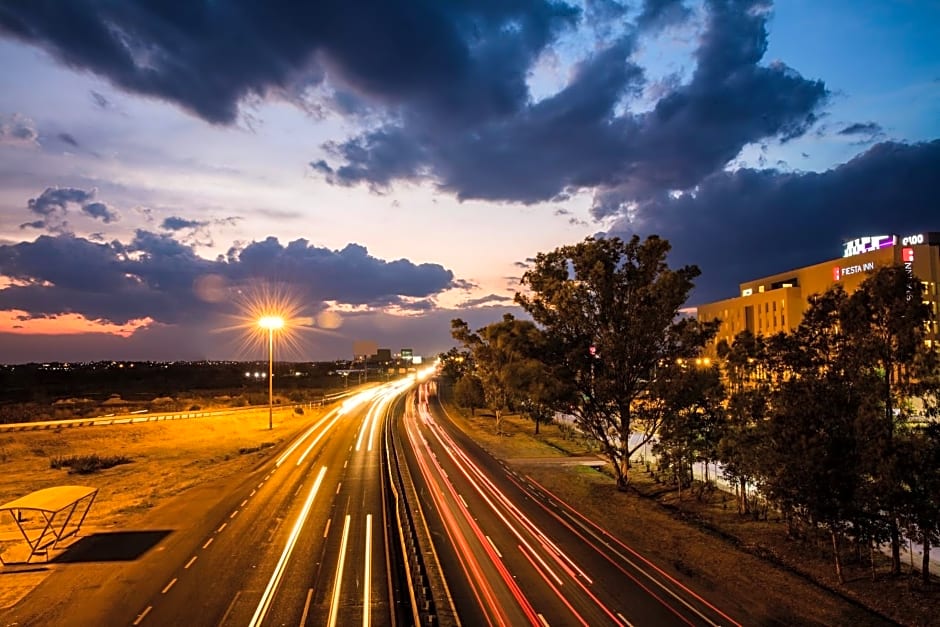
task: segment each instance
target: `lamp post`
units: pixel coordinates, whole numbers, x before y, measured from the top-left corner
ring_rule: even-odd
[[[273,352],[274,348],[273,341],[273,331],[283,328],[284,324],[283,318],[279,316],[264,316],[258,320],[259,327],[268,331],[269,363],[268,381],[269,385],[269,430],[273,429]]]

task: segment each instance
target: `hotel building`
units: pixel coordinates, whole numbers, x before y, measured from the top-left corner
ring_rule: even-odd
[[[842,257],[813,265],[741,283],[739,296],[699,306],[696,311],[699,320],[719,320],[721,325],[710,349],[711,353],[719,341],[724,340],[730,344],[736,335],[746,329],[761,337],[782,331],[790,332],[797,327],[810,303],[810,297],[824,292],[838,282],[847,292],[852,293],[876,267],[895,264],[905,264],[924,285],[924,300],[929,303],[931,312],[927,330],[927,341],[929,346],[938,340],[938,284],[940,280],[940,231],[902,236],[893,235],[861,237],[844,243]]]

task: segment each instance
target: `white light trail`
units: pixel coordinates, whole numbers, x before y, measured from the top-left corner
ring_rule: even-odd
[[[287,564],[301,530],[311,509],[314,499],[321,484],[327,468],[323,465],[305,501],[301,511],[288,538],[282,553],[253,616],[249,624],[250,627],[256,627],[260,624],[267,612],[273,599],[274,594],[286,569]]]
[[[350,525],[350,515],[346,515],[342,537],[336,573],[328,622],[328,627],[335,627],[337,620],[339,607],[342,578]]]

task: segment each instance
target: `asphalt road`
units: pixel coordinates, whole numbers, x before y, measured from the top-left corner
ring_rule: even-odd
[[[735,620],[582,515],[571,504],[565,503],[488,455],[448,420],[430,385],[420,387],[417,400],[395,425],[405,443],[406,455],[450,589],[463,625],[737,625]]]
[[[350,400],[317,420],[236,486],[221,493],[207,487],[165,512],[166,526],[155,532],[156,543],[134,561],[108,564],[90,561],[55,573],[3,619],[4,624],[35,625],[317,625],[394,625],[398,613],[391,600],[386,535],[389,529],[383,503],[381,431],[389,406],[404,390],[400,388],[356,404]]]

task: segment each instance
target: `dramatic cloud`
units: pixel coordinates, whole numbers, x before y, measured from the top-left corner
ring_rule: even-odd
[[[319,160],[312,167],[334,183],[348,185],[362,183],[381,188],[397,180],[434,180],[439,188],[461,197],[529,203],[549,200],[569,191],[592,188],[595,192],[594,216],[600,218],[620,213],[629,203],[668,190],[687,189],[724,166],[748,144],[771,139],[786,141],[804,133],[817,121],[817,112],[827,101],[829,93],[822,82],[808,80],[781,63],[760,65],[767,46],[767,13],[762,3],[730,0],[707,1],[707,21],[696,56],[697,67],[688,84],[670,86],[652,110],[634,114],[625,105],[640,97],[646,82],[643,70],[631,61],[636,43],[629,35],[620,38],[577,65],[568,84],[556,94],[468,124],[465,119],[456,124],[406,107],[398,119],[343,142],[326,145],[338,166]],[[683,9],[676,2],[650,2],[644,14],[656,21]]]
[[[20,114],[6,115],[0,114],[0,145],[27,146],[34,146],[38,145],[38,134],[34,122],[29,118]]]
[[[737,283],[841,256],[841,243],[856,236],[893,232],[901,235],[938,229],[937,200],[940,196],[940,140],[917,144],[881,143],[842,165],[822,173],[803,173],[748,169],[713,174],[702,181],[693,193],[663,194],[637,206],[631,217],[622,217],[609,233],[622,236],[656,234],[666,237],[674,245],[670,264],[696,263],[704,270],[694,300],[702,302],[736,295]]]
[[[129,245],[116,241],[100,244],[73,235],[41,236],[35,241],[0,246],[0,275],[12,280],[12,285],[0,290],[0,310],[22,310],[35,317],[75,312],[88,318],[117,324],[148,317],[165,324],[197,320],[209,312],[229,309],[236,290],[261,281],[288,285],[293,296],[317,306],[326,300],[353,306],[425,308],[433,305],[425,300],[453,286],[453,273],[436,264],[416,264],[404,259],[386,261],[370,256],[365,248],[352,243],[339,251],[315,247],[302,238],[282,246],[275,237],[252,243],[240,250],[231,249],[226,259],[208,260],[197,256],[193,248],[168,235],[139,230]],[[195,287],[207,277],[212,277],[213,288],[229,294],[229,298],[204,299]]]
[[[347,2],[323,2],[285,7],[283,3],[234,0],[225,3],[163,4],[134,0],[113,4],[82,0],[51,5],[29,2],[0,5],[0,32],[41,47],[69,66],[93,71],[124,90],[172,101],[213,123],[230,123],[236,119],[240,101],[253,96],[295,97],[322,83],[327,74],[335,77],[334,83],[394,104],[408,101],[439,110],[450,110],[456,118],[469,118],[514,108],[525,99],[525,73],[535,57],[562,29],[576,20],[579,11],[565,4],[538,0],[478,3],[383,1],[350,6]],[[102,107],[107,100],[92,94]]]

